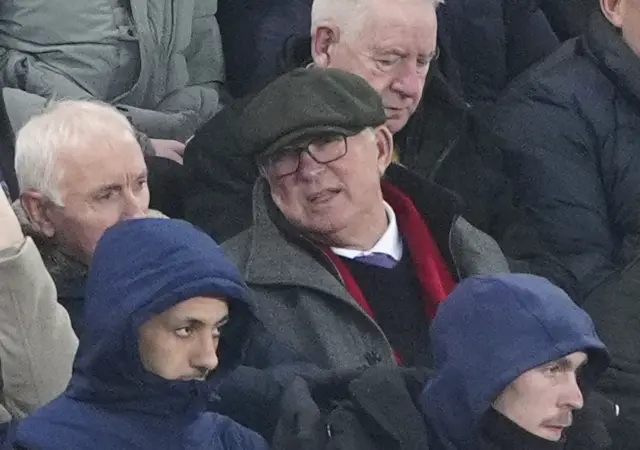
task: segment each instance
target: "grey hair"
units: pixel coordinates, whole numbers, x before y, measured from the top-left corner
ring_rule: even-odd
[[[41,113],[31,118],[18,132],[15,147],[15,170],[20,192],[37,191],[59,206],[63,206],[59,184],[62,174],[57,165],[58,155],[65,149],[77,150],[90,148],[100,141],[116,137],[120,134],[123,138],[136,140],[135,131],[125,116],[112,106],[98,101],[85,101],[63,100],[45,107]]]
[[[332,23],[337,25],[340,29],[343,35],[353,36],[359,32],[359,28],[362,24],[365,14],[371,7],[372,0],[314,0],[312,5],[311,20],[311,34],[314,35],[318,27],[324,23]],[[426,5],[431,5],[435,8],[444,3],[444,0],[422,0]],[[382,0],[388,2],[393,1],[398,2],[398,0]]]

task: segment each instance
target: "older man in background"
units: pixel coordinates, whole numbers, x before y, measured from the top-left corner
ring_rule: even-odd
[[[104,104],[81,101],[64,101],[53,106],[29,121],[17,135],[15,165],[20,192],[20,204],[15,206],[26,234],[32,237],[38,246],[47,267],[56,284],[60,302],[69,311],[76,333],[80,334],[82,330],[81,320],[87,267],[98,239],[107,228],[122,220],[147,216],[149,209],[149,191],[147,185],[147,167],[132,126],[117,110]]]

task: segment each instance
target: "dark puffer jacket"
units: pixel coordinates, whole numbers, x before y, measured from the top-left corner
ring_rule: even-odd
[[[640,156],[637,151],[637,143],[640,136],[640,60],[622,40],[616,30],[600,15],[595,15],[588,32],[582,38],[570,41],[543,64],[519,80],[499,103],[494,120],[495,130],[503,140],[505,165],[519,195],[534,209],[536,225],[577,278],[584,293],[588,293],[610,275],[626,266],[638,255],[640,224]]]
[[[494,121],[495,128],[504,140],[506,166],[520,197],[532,208],[534,224],[560,259],[572,270],[586,299],[583,306],[592,316],[601,336],[612,352],[614,365],[604,388],[635,421],[626,430],[635,435],[627,441],[637,444],[640,434],[640,335],[639,271],[640,239],[640,154],[637,149],[640,135],[640,59],[621,38],[617,30],[600,14],[594,14],[586,33],[581,37],[568,42],[544,63],[519,80],[500,102]]]
[[[445,2],[438,10],[438,32],[439,44],[443,51],[442,69],[447,79],[456,86],[466,100],[473,105],[483,105],[492,104],[510,81],[529,67],[557,49],[559,41],[536,0],[457,0]]]
[[[540,6],[559,39],[563,41],[581,35],[587,28],[591,14],[599,9],[599,0],[541,0]]]

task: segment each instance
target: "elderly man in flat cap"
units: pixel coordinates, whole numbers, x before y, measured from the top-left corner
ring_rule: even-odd
[[[258,294],[258,316],[280,340],[324,369],[351,369],[380,363],[419,366],[429,365],[428,326],[439,305],[460,279],[474,274],[508,272],[507,262],[495,241],[472,226],[460,215],[461,205],[453,194],[416,176],[392,162],[393,140],[379,95],[363,78],[335,69],[312,68],[295,70],[274,81],[244,106],[236,133],[239,146],[256,158],[261,175],[253,191],[253,226],[223,245],[240,268],[250,287]]]

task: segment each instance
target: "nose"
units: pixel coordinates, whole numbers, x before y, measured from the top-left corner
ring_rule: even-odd
[[[391,88],[404,97],[408,97],[413,99],[420,98],[424,83],[424,76],[419,73],[415,64],[408,64],[394,81]]]
[[[564,394],[564,405],[569,407],[573,409],[580,409],[584,406],[584,401],[582,393],[577,381],[575,375],[571,375],[566,387],[566,390]]]
[[[218,341],[204,332],[202,338],[198,340],[197,345],[192,355],[191,362],[192,367],[202,368],[208,371],[213,371],[217,367],[219,362],[217,352],[218,345],[217,344]]]
[[[326,164],[319,163],[315,161],[308,151],[303,151],[299,157],[298,175],[304,179],[310,179],[315,177],[322,173],[326,168]]]

